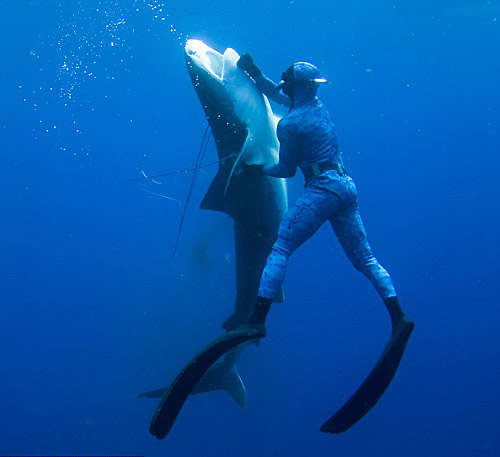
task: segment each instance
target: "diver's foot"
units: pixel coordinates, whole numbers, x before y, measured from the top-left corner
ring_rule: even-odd
[[[401,335],[412,332],[415,326],[415,324],[410,318],[405,315],[403,315],[392,329],[392,335],[391,339],[396,339],[400,337]]]
[[[403,315],[396,321],[391,338],[375,366],[357,390],[341,408],[323,424],[320,431],[331,433],[341,433],[347,430],[356,423],[369,412],[381,397],[389,385],[395,374],[402,358],[409,339],[415,325],[412,320]]]
[[[270,299],[259,296],[257,296],[256,302],[254,306],[251,314],[248,319],[248,323],[253,325],[260,324],[264,325],[267,316],[271,308],[272,300]]]
[[[392,296],[384,299],[384,303],[388,312],[390,316],[393,329],[396,327],[399,322],[404,316],[404,314],[399,303],[397,296]]]
[[[413,330],[415,326],[414,322],[410,318],[403,314],[403,316],[392,329],[392,333],[391,337],[382,354],[381,359],[385,357],[388,352],[392,352],[396,347],[402,347],[402,352],[403,351]]]

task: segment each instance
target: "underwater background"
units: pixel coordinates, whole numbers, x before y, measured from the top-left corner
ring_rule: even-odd
[[[500,455],[500,334],[500,183],[500,0],[465,0],[336,0],[134,1],[38,0],[0,3],[0,187],[0,393],[0,455],[113,455],[237,457],[312,456],[464,456],[487,457]],[[331,83],[318,92],[335,120],[345,164],[358,186],[362,214],[374,252],[393,277],[403,307],[417,324],[397,375],[378,405],[361,421],[341,436],[319,433],[319,427],[354,392],[378,358],[390,334],[389,317],[371,285],[349,263],[327,224],[291,258],[285,284],[286,304],[273,306],[268,322],[268,337],[257,347],[248,348],[237,365],[248,390],[249,409],[243,413],[224,391],[190,397],[168,437],[158,442],[147,430],[158,400],[134,399],[138,393],[167,385],[195,352],[221,332],[220,325],[232,309],[235,287],[232,223],[226,215],[197,209],[217,166],[204,168],[199,174],[175,257],[173,251],[191,175],[187,172],[163,177],[143,188],[132,180],[140,176],[192,168],[207,124],[185,68],[183,46],[187,38],[199,38],[221,52],[227,47],[250,53],[265,73],[275,80],[296,59],[314,62]],[[301,192],[302,176],[289,180],[290,202]],[[210,143],[206,161],[216,161],[215,147]]]

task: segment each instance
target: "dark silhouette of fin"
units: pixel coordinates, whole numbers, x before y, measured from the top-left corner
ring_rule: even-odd
[[[218,390],[225,390],[241,408],[246,410],[247,406],[247,398],[245,386],[239,374],[234,365],[226,368],[225,362],[218,362],[213,366],[207,372],[193,389],[192,394],[198,394]],[[137,395],[136,399],[151,398],[162,398],[167,391],[167,387],[149,391]],[[204,380],[208,378],[211,380]]]
[[[192,394],[198,394],[218,390],[225,390],[242,409],[246,409],[247,403],[246,389],[242,380],[236,369],[235,364],[240,352],[238,346],[228,352],[223,359],[219,360],[213,365],[209,369],[198,382],[193,389]]]
[[[414,328],[414,323],[406,317],[403,317],[395,328],[392,337],[377,363],[370,373],[351,398],[329,419],[322,426],[320,430],[324,432],[337,434],[346,431],[370,411],[381,397],[389,385],[395,374],[403,355],[406,346],[410,336]]]
[[[165,393],[167,389],[166,387],[158,389],[141,393],[136,396],[136,399],[149,398],[162,398]]]
[[[237,346],[248,341],[258,338],[263,338],[266,334],[265,329],[263,325],[245,325],[234,331],[228,332],[213,341],[194,357],[181,371],[174,380],[164,395],[151,421],[149,430],[151,434],[159,439],[163,439],[170,431],[182,407],[196,385],[213,364],[222,356]]]
[[[225,194],[224,196],[225,189],[229,175],[228,169],[221,167],[218,171],[212,182],[209,187],[200,205],[200,209],[225,212]]]

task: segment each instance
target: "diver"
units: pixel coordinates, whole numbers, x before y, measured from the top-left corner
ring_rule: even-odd
[[[265,321],[273,301],[281,289],[289,257],[328,220],[352,264],[370,280],[385,304],[392,322],[392,335],[377,363],[353,395],[322,426],[320,430],[329,433],[342,433],[362,418],[379,401],[395,374],[415,324],[401,310],[391,278],[372,253],[359,212],[356,187],[344,167],[334,126],[325,107],[316,95],[319,85],[326,83],[315,66],[306,62],[296,62],[285,71],[279,84],[264,76],[248,54],[243,54],[237,64],[254,80],[259,90],[277,102],[290,107],[288,114],[282,118],[277,127],[277,133],[280,144],[278,164],[243,164],[243,172],[257,179],[261,176],[294,177],[298,166],[305,176],[305,189],[295,204],[289,210],[279,228],[277,237],[263,271],[255,304],[247,322],[215,339],[194,357],[182,370],[166,392],[151,421],[150,432],[161,440],[168,434],[182,406],[198,382],[216,361],[237,346],[266,336]]]
[[[356,187],[344,167],[334,125],[326,108],[316,95],[319,86],[327,82],[313,64],[306,62],[293,63],[283,74],[281,82],[276,84],[262,73],[249,54],[243,54],[237,64],[252,78],[261,92],[277,102],[290,107],[288,114],[283,117],[276,128],[280,145],[278,164],[244,164],[244,172],[249,175],[289,178],[296,174],[297,166],[301,169],[305,179],[305,189],[297,201],[289,210],[279,228],[277,239],[267,260],[262,276],[256,302],[247,324],[257,327],[265,337],[265,321],[273,300],[280,290],[284,280],[289,257],[328,220],[345,252],[354,266],[369,279],[382,299],[391,319],[393,335],[398,333],[399,327],[413,327],[413,322],[402,312],[390,275],[375,258],[368,242],[365,229],[360,216]]]
[[[298,167],[305,177],[304,191],[287,213],[279,228],[277,237],[263,271],[255,304],[247,323],[232,332],[235,339],[242,334],[252,332],[262,338],[266,336],[265,321],[274,298],[280,290],[284,280],[289,257],[328,220],[347,256],[355,268],[368,278],[383,301],[391,319],[392,335],[377,363],[357,390],[341,408],[321,427],[321,432],[340,433],[348,429],[367,413],[379,400],[394,377],[415,324],[402,311],[392,280],[389,274],[373,255],[359,211],[357,191],[354,182],[345,170],[334,125],[326,108],[316,95],[320,85],[327,82],[313,64],[306,62],[296,62],[283,72],[281,82],[276,84],[262,73],[249,54],[243,54],[237,64],[252,78],[261,92],[278,103],[289,106],[289,112],[278,123],[277,134],[280,144],[278,164],[243,164],[244,171],[247,175],[280,177],[287,178],[295,175]]]
[[[394,377],[415,324],[402,311],[391,277],[373,255],[359,211],[357,191],[354,182],[345,170],[334,125],[326,108],[316,95],[320,85],[327,82],[313,64],[306,62],[296,62],[283,72],[279,85],[265,76],[248,54],[243,54],[237,63],[255,82],[260,91],[273,100],[289,107],[289,111],[278,123],[277,134],[280,145],[278,164],[243,164],[244,173],[255,177],[264,176],[287,178],[294,176],[299,167],[305,178],[305,187],[300,197],[288,211],[280,225],[276,239],[263,271],[255,304],[247,323],[228,333],[227,342],[228,347],[244,335],[257,335],[258,339],[266,336],[265,321],[274,298],[278,295],[284,280],[289,257],[328,220],[347,256],[355,268],[368,278],[383,301],[391,319],[392,331],[391,337],[377,363],[356,391],[339,410],[322,425],[321,431],[331,433],[342,433],[363,417],[379,400]]]

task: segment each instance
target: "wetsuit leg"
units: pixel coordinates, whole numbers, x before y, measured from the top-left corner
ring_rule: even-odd
[[[354,266],[370,280],[384,301],[391,316],[392,326],[392,335],[379,360],[369,374],[356,391],[337,412],[326,421],[321,428],[321,431],[331,433],[341,433],[347,430],[368,413],[385,392],[396,372],[415,324],[401,312],[392,281],[387,271],[382,267],[374,256],[368,243],[365,231],[356,202],[343,210],[338,215],[331,217],[330,221],[343,248]]]
[[[262,276],[259,289],[259,296],[272,300],[280,290],[285,277],[288,260],[292,253],[313,235],[329,217],[341,208],[341,200],[335,193],[321,189],[313,188],[306,188],[302,195],[288,212],[281,224],[278,233],[277,239],[267,260]]]
[[[365,228],[361,219],[357,203],[356,201],[352,205],[330,218],[330,222],[345,252],[355,268],[365,275],[372,283],[383,300],[396,295],[392,280],[389,274],[376,259],[368,242]]]

